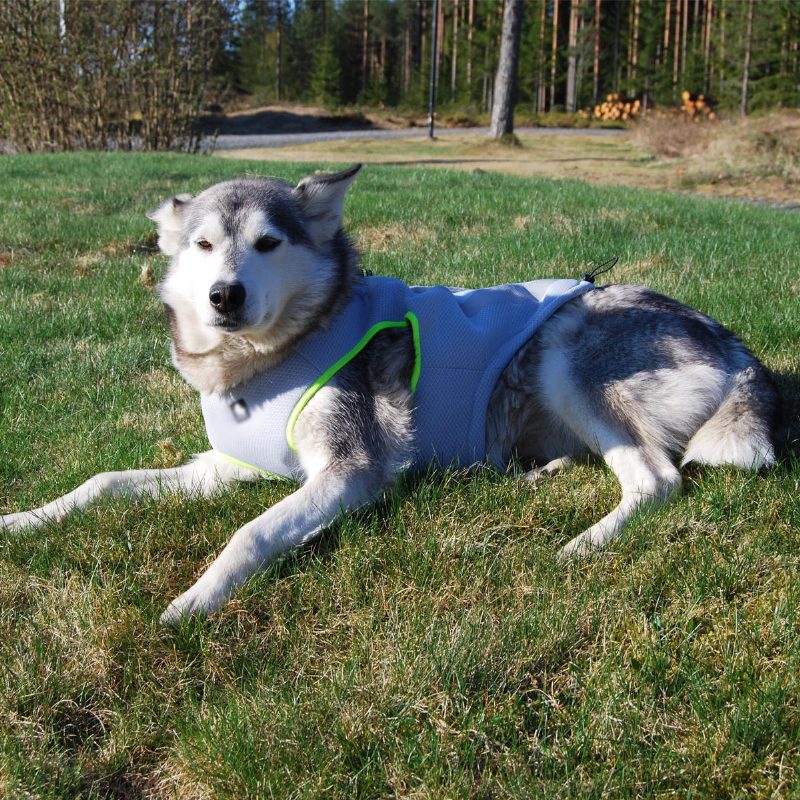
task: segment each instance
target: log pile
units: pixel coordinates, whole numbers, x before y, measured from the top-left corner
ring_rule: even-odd
[[[612,93],[607,95],[605,102],[595,105],[592,109],[582,110],[577,113],[584,119],[594,118],[599,121],[626,121],[640,119],[646,113],[652,113],[659,118],[679,117],[696,123],[702,121],[716,121],[716,116],[712,101],[702,93],[694,94],[687,90],[681,93],[681,106],[665,106],[661,108],[654,108],[651,103],[647,109],[639,98],[628,98],[619,93]]]
[[[681,112],[687,115],[694,123],[703,120],[713,121],[717,118],[709,102],[702,93],[696,95],[684,90],[681,95],[682,99]]]
[[[634,119],[639,116],[642,110],[640,99],[628,99],[618,93],[607,94],[606,101],[594,107],[594,118],[604,121],[613,121]]]

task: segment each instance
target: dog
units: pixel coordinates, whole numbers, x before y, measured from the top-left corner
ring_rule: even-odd
[[[216,184],[195,197],[177,194],[148,215],[157,225],[159,248],[172,260],[159,289],[170,329],[173,365],[199,393],[213,449],[176,468],[103,473],[41,508],[0,517],[0,526],[12,531],[43,526],[105,495],[156,496],[163,491],[186,491],[209,497],[234,482],[257,480],[270,471],[303,481],[299,488],[240,529],[194,585],[170,603],[160,619],[167,624],[218,609],[245,580],[287,551],[312,540],[340,514],[367,505],[383,495],[403,471],[452,461],[466,467],[478,459],[506,468],[515,458],[531,468],[524,476],[532,482],[588,455],[602,458],[618,478],[622,496],[617,507],[562,548],[561,557],[581,556],[617,537],[633,513],[645,504],[658,505],[680,489],[679,466],[694,462],[759,470],[775,463],[774,436],[779,401],[768,372],[733,334],[702,313],[643,287],[624,285],[595,286],[589,281],[560,282],[556,293],[540,282],[477,292],[410,288],[395,281],[363,276],[355,249],[342,227],[344,198],[361,165],[339,173],[306,177],[294,187],[273,179],[243,179]],[[506,302],[514,309],[499,339],[483,325],[505,315]],[[454,362],[442,344],[455,329]],[[445,304],[444,312],[424,306],[434,295]],[[475,366],[483,349],[492,369]],[[539,315],[541,325],[532,328],[526,320]]]

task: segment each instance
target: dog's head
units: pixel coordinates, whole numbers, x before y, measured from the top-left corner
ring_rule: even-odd
[[[243,179],[216,184],[195,197],[182,194],[168,200],[147,216],[158,224],[159,248],[172,259],[159,294],[169,313],[178,319],[183,347],[191,353],[211,350],[228,336],[243,336],[268,348],[290,340],[352,282],[357,262],[342,230],[342,216],[345,193],[360,168],[360,164],[340,173],[307,177],[294,187],[272,179]]]

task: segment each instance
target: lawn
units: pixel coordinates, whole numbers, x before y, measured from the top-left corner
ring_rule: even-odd
[[[599,556],[569,566],[555,562],[556,549],[617,503],[617,484],[606,468],[583,465],[533,489],[507,474],[437,475],[403,486],[378,508],[344,519],[316,544],[247,584],[217,616],[169,631],[157,623],[164,606],[202,571],[234,530],[289,491],[283,484],[249,484],[209,503],[186,496],[145,503],[107,502],[39,532],[0,536],[0,796],[36,798],[487,797],[779,797],[800,795],[800,466],[796,452],[762,477],[724,469],[688,469],[682,496],[667,508],[638,517],[623,538]],[[168,195],[248,172],[296,180],[318,166],[165,155],[66,155],[0,157],[0,513],[39,505],[101,470],[173,465],[206,446],[198,399],[170,367],[166,328],[152,284],[165,270],[144,212]],[[473,285],[545,276],[572,276],[615,254],[621,258],[609,280],[645,283],[700,308],[734,329],[778,376],[797,443],[800,377],[800,218],[793,212],[637,190],[489,174],[372,166],[358,176],[345,215],[371,270],[415,282]]]

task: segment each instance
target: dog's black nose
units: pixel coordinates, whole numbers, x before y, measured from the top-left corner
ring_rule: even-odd
[[[211,286],[209,293],[209,299],[212,306],[219,311],[224,313],[234,311],[239,309],[243,306],[246,296],[246,292],[244,286],[239,282],[228,283],[218,282]]]

